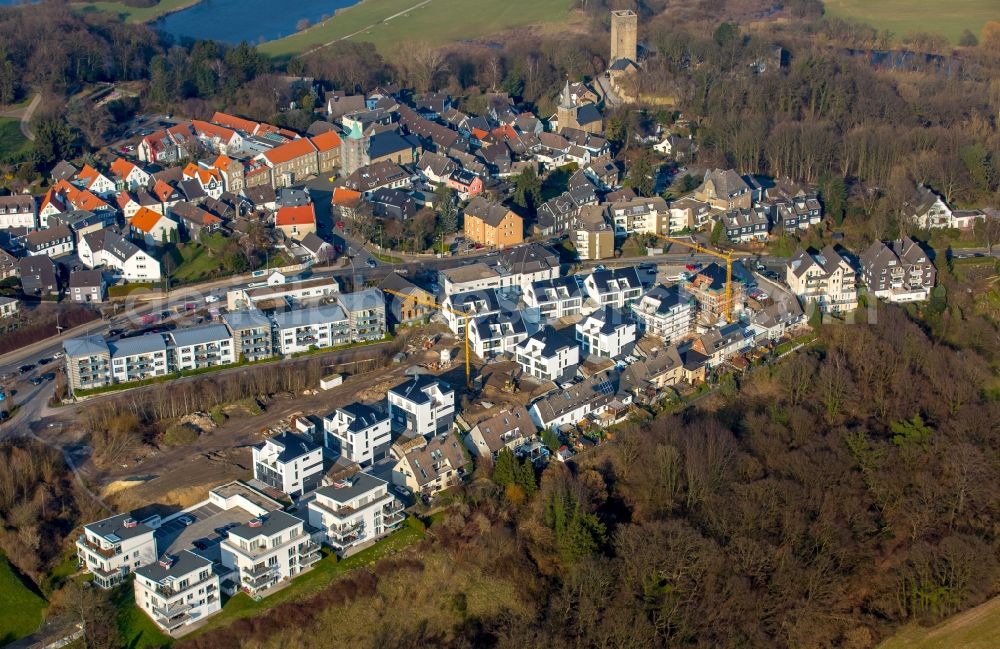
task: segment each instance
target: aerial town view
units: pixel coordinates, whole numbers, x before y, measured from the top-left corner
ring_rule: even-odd
[[[0,647],[13,649],[518,648],[1000,649],[1000,6],[993,0],[298,0],[0,0]]]

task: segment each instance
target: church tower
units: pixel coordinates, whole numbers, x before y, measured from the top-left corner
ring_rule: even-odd
[[[559,128],[578,128],[577,113],[577,109],[571,93],[569,84],[567,80],[560,96],[556,114]]]
[[[619,59],[627,59],[633,62],[637,62],[637,14],[630,10],[614,10],[611,17],[611,48],[609,66]]]

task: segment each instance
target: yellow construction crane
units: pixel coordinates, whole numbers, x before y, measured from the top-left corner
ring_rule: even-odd
[[[725,291],[724,314],[727,322],[733,322],[732,311],[732,274],[733,252],[722,253],[706,248],[693,241],[688,241],[664,235],[655,235],[671,243],[675,243],[692,249],[696,251],[716,257],[725,260],[726,264],[726,278]]]
[[[465,364],[466,384],[467,388],[472,389],[469,335],[469,322],[471,318],[471,314],[446,307],[429,298],[425,298],[400,292],[390,289],[381,289],[386,293],[393,295],[403,300],[408,300],[414,303],[441,309],[447,311],[452,314],[464,318],[464,332]]]

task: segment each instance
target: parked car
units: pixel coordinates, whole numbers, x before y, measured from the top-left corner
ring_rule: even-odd
[[[366,263],[371,268],[376,268],[377,266],[377,262],[374,258],[369,258]]]
[[[55,379],[55,373],[53,372],[47,372],[38,377],[46,381],[51,381]]]
[[[177,521],[185,526],[189,526],[194,523],[194,519],[189,516],[186,515],[178,517]]]
[[[39,385],[44,382],[44,380],[41,376],[31,377],[30,382],[31,384],[36,386]]]
[[[24,364],[18,368],[21,375],[25,374],[35,369],[36,365],[34,364]]]
[[[39,366],[42,366],[48,364],[53,359],[46,357],[42,358],[40,358],[37,362]]]

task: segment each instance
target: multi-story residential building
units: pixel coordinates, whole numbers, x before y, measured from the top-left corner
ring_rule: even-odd
[[[300,496],[316,487],[323,476],[323,458],[322,447],[303,435],[288,431],[285,431],[252,447],[254,478],[291,496]]]
[[[68,295],[73,302],[80,303],[99,303],[104,301],[107,287],[101,271],[97,270],[79,270],[71,272],[69,278]]]
[[[451,331],[457,335],[464,334],[466,320],[500,313],[500,301],[495,289],[486,289],[457,294],[446,297],[443,303],[441,312]],[[467,314],[463,316],[458,313]]]
[[[305,280],[289,281],[279,274],[273,274],[268,279],[268,286],[242,287],[228,291],[227,296],[227,309],[232,310],[251,308],[266,302],[271,303],[275,301],[303,302],[333,296],[339,293],[339,285],[335,277],[313,277]]]
[[[19,302],[16,298],[4,296],[0,298],[0,319],[11,318],[19,312]]]
[[[698,317],[705,322],[712,323],[724,317],[727,305],[726,290],[727,273],[725,268],[713,262],[690,277],[684,288],[695,300],[698,306]],[[731,294],[729,298],[733,313],[741,311],[743,307],[743,291],[742,284],[734,280],[731,284]]]
[[[372,288],[350,293],[342,294],[337,298],[348,318],[352,341],[365,341],[380,340],[384,338],[387,330],[386,326],[385,297],[379,289]]]
[[[686,195],[670,203],[670,233],[677,233],[686,229],[694,230],[702,227],[710,220],[712,212],[709,204],[695,199]]]
[[[169,634],[174,633],[186,626],[200,622],[221,610],[220,578],[213,568],[213,562],[186,549],[175,555],[164,556],[159,561],[137,568],[134,584],[135,604],[148,615],[158,627]]]
[[[575,228],[572,235],[574,245],[580,260],[593,260],[610,258],[614,256],[615,233],[614,228],[607,219],[604,207],[599,205],[589,205],[581,208],[575,222]]]
[[[178,329],[167,334],[171,353],[171,370],[178,371],[200,369],[235,363],[237,359],[234,351],[233,336],[224,324],[210,324],[203,326]]]
[[[80,239],[78,253],[81,262],[89,268],[104,266],[116,270],[123,280],[139,282],[152,282],[159,281],[161,277],[160,263],[133,243],[125,239],[111,228],[87,234]]]
[[[343,308],[338,305],[327,305],[295,310],[274,314],[275,333],[277,342],[277,347],[281,354],[286,355],[307,351],[313,348],[326,348],[350,343],[350,324]]]
[[[875,242],[860,255],[861,276],[870,293],[879,298],[894,302],[906,302],[927,300],[935,284],[936,270],[933,264],[921,247],[909,237],[889,243]]]
[[[588,295],[598,307],[611,306],[621,309],[640,299],[643,289],[636,267],[625,267],[607,270],[596,270],[584,279],[584,286]]]
[[[575,338],[582,348],[583,353],[614,359],[618,359],[628,354],[635,347],[637,328],[636,323],[628,320],[627,315],[620,310],[610,307],[605,307],[594,312],[575,325]]]
[[[953,211],[941,196],[928,187],[920,185],[917,192],[917,198],[912,206],[907,211],[912,222],[921,228],[925,229],[953,227]]]
[[[318,173],[318,163],[316,147],[308,138],[300,138],[285,143],[258,155],[256,159],[271,168],[272,183],[276,187],[289,187],[303,180],[307,177]]]
[[[648,357],[630,364],[621,372],[620,389],[633,395],[634,400],[647,404],[653,404],[667,397],[666,388],[679,384],[688,378],[683,361],[675,345],[670,345]]]
[[[753,339],[741,323],[737,322],[716,327],[690,341],[686,341],[678,345],[678,351],[683,356],[689,350],[693,350],[706,357],[706,363],[708,367],[715,367],[732,357],[738,354],[749,350],[753,344]]]
[[[537,434],[537,428],[524,406],[518,405],[509,409],[505,409],[489,418],[478,423],[469,431],[464,440],[466,446],[475,457],[490,457],[494,458],[505,448],[515,451],[528,442]]]
[[[852,311],[858,307],[858,296],[855,270],[832,246],[827,246],[818,254],[799,249],[786,264],[786,282],[794,293],[804,301],[814,302],[822,313],[839,313]]]
[[[20,278],[22,293],[27,296],[59,295],[59,282],[56,272],[55,264],[50,257],[42,255],[31,255],[17,259],[17,274]]]
[[[462,445],[454,435],[440,435],[429,440],[421,438],[404,442],[397,442],[392,448],[392,455],[397,461],[391,476],[393,484],[408,489],[415,494],[434,495],[445,489],[458,485],[465,477],[470,464],[465,455]]]
[[[721,215],[721,219],[726,236],[731,243],[746,243],[754,241],[763,241],[767,239],[770,224],[766,207],[755,207],[748,209],[739,209],[731,210]]]
[[[531,308],[537,308],[541,317],[549,319],[553,319],[580,314],[584,298],[583,292],[575,276],[533,282],[523,294],[525,304]]]
[[[512,353],[516,345],[527,337],[527,330],[519,312],[515,311],[510,313],[493,314],[473,319],[469,325],[469,343],[476,355],[483,359],[488,359],[505,354]]]
[[[167,375],[170,371],[170,367],[166,342],[161,334],[146,334],[107,343],[110,351],[112,375],[114,382],[119,383],[142,380]]]
[[[714,208],[721,210],[750,209],[752,202],[752,195],[751,188],[741,176],[732,169],[726,170],[715,169],[706,171],[702,185],[694,192],[693,196],[696,200],[710,204]]]
[[[387,305],[387,315],[394,324],[408,324],[428,319],[436,310],[429,305],[434,301],[434,296],[430,293],[419,287],[397,273],[392,272],[379,284],[378,289],[383,290]],[[398,295],[401,293],[413,299],[404,298]],[[385,292],[387,288],[395,293]]]
[[[523,243],[523,219],[507,208],[489,201],[481,196],[476,196],[466,207],[464,211],[464,234],[468,240],[491,247],[503,248]]]
[[[773,218],[776,230],[791,233],[798,230],[806,229],[810,226],[819,224],[822,220],[822,207],[815,194],[800,194],[790,198],[777,200],[773,206]]]
[[[467,265],[444,269],[438,271],[439,282],[445,296],[488,290],[499,290],[513,285],[513,279],[495,264],[479,262]]]
[[[134,191],[138,189],[147,187],[152,176],[146,170],[123,158],[119,157],[114,160],[110,166],[110,171],[115,181],[115,185],[118,190]]]
[[[403,504],[390,492],[386,481],[366,473],[356,473],[346,478],[317,490],[315,497],[308,505],[309,524],[322,531],[323,540],[341,557],[351,554],[354,549],[372,542],[398,528],[404,519]]]
[[[455,391],[451,386],[436,377],[428,375],[417,375],[388,390],[389,413],[393,428],[409,435],[429,437],[449,432],[453,426],[455,411]]]
[[[640,300],[631,305],[633,315],[642,333],[658,336],[666,342],[674,341],[688,334],[692,327],[695,305],[695,300],[685,293],[679,284],[668,287],[659,284],[643,295]]]
[[[44,255],[54,259],[73,252],[74,248],[74,237],[72,232],[67,226],[57,225],[47,229],[29,232],[25,238],[25,249],[28,255]]]
[[[94,575],[94,583],[105,589],[115,587],[124,581],[138,568],[156,561],[157,553],[155,530],[159,525],[159,516],[141,522],[129,514],[119,514],[97,522],[85,525],[76,542],[77,555],[82,567]]]
[[[595,417],[605,412],[618,400],[623,406],[631,402],[631,395],[626,393],[619,394],[617,372],[603,371],[561,390],[550,394],[532,404],[529,409],[529,415],[537,426],[542,429],[557,429],[565,425],[575,425],[588,418]]]
[[[0,229],[21,228],[32,230],[39,228],[37,206],[33,196],[26,194],[19,195],[0,196]]]
[[[309,569],[320,559],[319,546],[305,529],[305,524],[303,520],[282,511],[273,511],[228,531],[228,537],[220,544],[221,562],[225,567],[235,571],[233,579],[240,589],[255,597]]]
[[[391,424],[389,415],[368,405],[360,403],[353,403],[337,409],[323,419],[324,437],[324,445],[342,457],[363,467],[367,467],[387,456],[391,443]]]
[[[622,235],[635,233],[666,234],[670,233],[670,212],[665,200],[659,197],[639,198],[612,203],[608,209],[616,234]]]
[[[242,310],[224,313],[222,318],[232,335],[233,341],[233,353],[237,361],[243,360],[252,362],[272,357],[275,353],[273,339],[272,322],[263,312],[257,309]]]
[[[66,340],[63,344],[67,382],[71,391],[92,389],[112,384],[111,357],[109,348],[102,336],[87,336]]]
[[[559,278],[560,274],[560,263],[558,255],[538,243],[534,242],[504,250],[498,252],[496,266],[502,274],[510,278],[509,285],[518,289],[522,295],[533,282]]]
[[[571,379],[575,376],[580,360],[580,349],[573,341],[549,326],[546,326],[517,345],[514,351],[515,359],[524,373],[540,381],[564,382]]]

